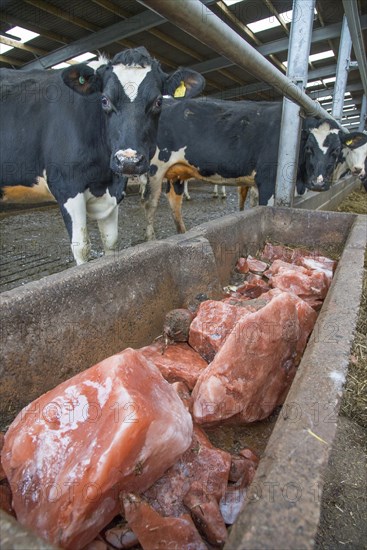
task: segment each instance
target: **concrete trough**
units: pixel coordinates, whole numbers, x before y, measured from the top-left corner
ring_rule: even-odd
[[[165,313],[172,308],[179,307],[200,292],[216,298],[228,282],[237,258],[244,254],[255,254],[267,241],[316,249],[340,257],[338,268],[294,381],[267,445],[242,513],[230,533],[227,549],[312,548],[319,518],[322,477],[334,439],[338,412],[360,300],[367,224],[365,216],[298,209],[259,207],[204,224],[185,234],[154,243],[145,243],[83,266],[65,271],[1,294],[2,359],[1,374],[1,430],[5,428],[25,405],[57,384],[106,357],[129,346],[138,347],[148,344],[160,334]],[[1,532],[7,548],[41,548],[35,538],[3,513]]]

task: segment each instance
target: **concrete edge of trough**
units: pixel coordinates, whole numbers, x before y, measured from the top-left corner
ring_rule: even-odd
[[[340,260],[337,272],[314,329],[293,383],[271,436],[253,482],[246,496],[246,503],[236,523],[232,529],[225,550],[237,550],[313,548],[319,520],[324,470],[327,465],[336,430],[338,414],[349,362],[349,356],[356,324],[362,288],[364,257],[366,246],[367,216],[357,216]]]
[[[31,531],[20,525],[15,518],[10,516],[0,509],[0,522],[1,544],[1,550],[58,550],[57,547],[51,545],[38,537]]]
[[[347,176],[334,184],[328,191],[320,192],[307,192],[305,195],[296,197],[294,201],[293,207],[298,208],[316,210],[332,210],[338,206],[343,201],[346,196],[361,185],[361,183],[359,179],[353,176]]]

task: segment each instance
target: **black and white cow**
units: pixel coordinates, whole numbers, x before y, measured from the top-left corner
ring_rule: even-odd
[[[259,194],[259,204],[267,205],[274,194],[275,187],[282,107],[282,103],[246,101],[231,101],[203,99],[189,100],[183,99],[179,103],[165,98],[159,125],[156,152],[151,162],[150,177],[150,194],[144,205],[147,219],[147,239],[154,238],[154,216],[164,178],[168,180],[167,195],[178,232],[184,232],[185,228],[181,213],[183,186],[181,182],[193,178],[212,183],[241,186],[240,209],[243,209],[248,188],[256,184]],[[306,188],[320,191],[326,189],[330,184],[333,171],[341,149],[338,126],[331,120],[306,119],[302,133],[302,151],[298,173],[298,193],[303,193]]]
[[[367,162],[367,134],[360,132],[352,132],[341,137],[342,144],[342,150],[337,163],[332,180],[336,181],[349,172],[353,175],[359,177],[363,183],[366,181],[367,176],[366,172],[367,168],[366,166]]]
[[[1,69],[1,136],[0,140],[1,186],[33,186],[41,176],[45,178],[52,194],[58,203],[71,240],[72,251],[77,264],[87,261],[89,253],[89,242],[87,230],[87,215],[98,222],[105,251],[110,252],[116,247],[118,206],[125,193],[127,176],[145,174],[156,147],[156,138],[163,94],[171,94],[184,83],[187,97],[200,93],[205,83],[204,77],[193,71],[181,68],[171,74],[164,73],[159,64],[144,47],[119,52],[110,62],[102,59],[97,67],[79,64],[63,70],[27,71]]]
[[[219,191],[218,193],[219,187],[220,187],[220,197],[223,199],[227,198],[226,197],[226,189],[224,185],[223,186],[217,186],[219,185],[215,184],[213,190],[213,198],[218,198],[219,196]],[[191,197],[189,193],[188,184],[188,180],[184,180],[184,189],[183,194],[186,200],[191,200]]]

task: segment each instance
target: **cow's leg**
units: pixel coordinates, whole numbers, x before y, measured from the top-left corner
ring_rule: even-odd
[[[167,185],[166,194],[171,210],[172,214],[176,227],[178,233],[185,233],[186,229],[182,217],[182,205],[184,185],[180,180],[170,180]]]
[[[259,205],[259,193],[257,187],[251,187],[249,191],[249,204],[251,208],[255,207]]]
[[[240,186],[242,187],[238,187],[239,205],[239,210],[242,211],[244,210],[244,207],[247,196],[248,191],[248,187],[246,186]]]
[[[191,197],[188,190],[188,182],[186,179],[184,182],[184,195],[186,199],[187,200],[191,200]]]
[[[214,185],[213,194],[213,198],[218,198],[218,185]]]
[[[80,265],[88,261],[90,252],[90,243],[87,228],[87,220],[86,201],[83,193],[79,193],[74,197],[69,199],[61,206],[61,210],[64,220],[71,242],[71,247],[73,255],[77,265]]]
[[[97,221],[104,249],[106,255],[108,254],[112,254],[115,252],[118,240],[118,206],[116,205],[114,209],[104,218]]]
[[[223,184],[221,194],[221,198],[224,198],[222,199],[226,198],[226,188]]]
[[[146,196],[142,197],[142,203],[144,207],[147,224],[146,233],[146,240],[155,240],[154,223],[155,214],[158,204],[159,198],[161,194],[162,186],[162,178],[149,177],[149,193],[147,197]]]

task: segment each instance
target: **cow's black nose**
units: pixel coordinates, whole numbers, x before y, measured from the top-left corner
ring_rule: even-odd
[[[125,175],[140,175],[146,173],[149,169],[149,164],[144,156],[144,155],[131,150],[124,151],[118,151],[114,156],[114,163],[113,169],[120,174]]]
[[[362,171],[362,167],[354,167],[352,172],[353,172],[354,175],[357,175],[361,173]]]

